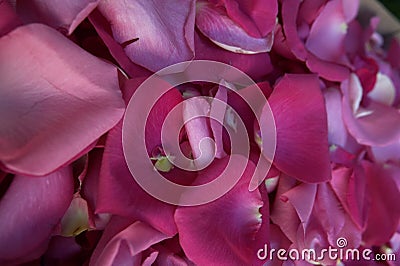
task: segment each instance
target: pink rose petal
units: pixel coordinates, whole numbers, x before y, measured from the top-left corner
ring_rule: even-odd
[[[15,176],[10,186],[0,201],[0,214],[1,220],[0,233],[1,237],[0,246],[0,263],[4,265],[13,262],[20,263],[35,259],[41,256],[46,249],[51,236],[71,202],[73,194],[73,185],[72,169],[68,167],[59,170],[47,176],[33,178],[19,175]]]
[[[85,149],[116,124],[123,115],[124,105],[118,85],[117,70],[114,66],[92,56],[78,47],[52,28],[38,24],[33,24],[26,26],[21,26],[0,39],[0,62],[8,62],[0,66],[0,85],[5,89],[0,90],[0,121],[2,126],[0,132],[0,159],[6,167],[13,171],[33,175],[43,175],[55,170],[81,154]]]

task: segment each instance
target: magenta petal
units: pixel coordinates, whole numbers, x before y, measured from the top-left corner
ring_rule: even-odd
[[[342,65],[330,62],[324,61],[309,53],[307,59],[306,63],[308,68],[313,72],[330,81],[338,81],[340,82],[348,78],[348,77],[350,73],[350,69]]]
[[[398,227],[400,218],[400,206],[397,201],[400,197],[400,192],[393,178],[398,178],[400,173],[400,169],[398,168],[393,171],[389,168],[376,165],[367,162],[363,162],[363,166],[367,179],[368,194],[370,197],[370,207],[367,219],[367,227],[363,234],[363,239],[367,245],[382,245],[390,240],[390,238],[396,231]]]
[[[248,186],[249,182],[255,167],[250,161],[242,177],[232,190],[220,198],[207,204],[193,207],[178,207],[175,214],[175,219],[178,229],[180,242],[185,253],[190,260],[199,265],[250,265],[256,257],[256,252],[259,248],[257,238],[262,221],[268,221],[268,217],[262,217],[258,210],[264,205],[258,190],[249,193]],[[216,176],[222,171],[226,164],[228,156],[221,160],[216,160],[205,170],[199,173],[198,180],[207,181]]]
[[[151,246],[167,238],[167,236],[156,230],[143,222],[137,221],[132,223],[130,220],[119,217],[113,217],[109,224],[107,226],[91,258],[89,265],[102,265],[106,266],[117,265],[136,265],[140,264],[142,257],[141,252],[147,249]]]
[[[330,167],[328,147],[328,134],[326,113],[323,96],[319,87],[318,79],[313,75],[289,75],[284,76],[276,86],[268,100],[274,116],[276,126],[277,138],[277,143],[274,164],[282,171],[291,176],[308,183],[313,183],[326,181],[330,179]],[[269,128],[263,129],[263,121],[264,117],[262,114],[261,121],[261,133]]]
[[[264,38],[256,38],[247,34],[246,31],[229,18],[224,11],[213,6],[209,3],[202,1],[198,1],[196,11],[196,25],[199,30],[212,41],[219,46],[229,51],[240,53],[251,54],[270,51],[273,43],[273,31]]]
[[[7,264],[13,261],[19,263],[38,258],[45,251],[50,240],[51,235],[70,204],[73,194],[73,180],[71,168],[67,167],[59,170],[47,176],[39,177],[35,178],[22,176],[15,176],[10,186],[0,201],[0,233],[1,237],[0,246],[0,264]]]
[[[0,18],[1,16],[0,25],[0,36],[1,36],[8,33],[12,30],[18,26],[20,26],[22,23],[16,14],[13,8],[8,2],[9,1],[1,1],[0,4]]]
[[[117,42],[123,46],[126,54],[132,61],[150,70],[155,72],[169,65],[193,59],[194,55],[194,34],[195,12],[195,5],[194,1],[162,0],[154,1],[141,0],[128,2],[121,0],[113,1],[101,1],[98,7],[99,10],[110,23],[114,38]]]
[[[9,34],[0,39],[0,62],[8,62],[0,67],[0,82],[2,89],[0,93],[0,119],[2,127],[7,130],[0,130],[0,159],[6,167],[14,171],[34,175],[44,175],[60,167],[81,153],[86,148],[116,124],[123,115],[124,105],[118,85],[117,74],[117,68],[89,54],[71,42],[55,30],[41,24],[32,24],[17,28]]]
[[[82,0],[78,1],[72,0],[37,0],[23,1],[17,0],[16,11],[25,23],[32,23],[37,22],[44,23],[56,29],[63,29],[70,35],[75,29],[96,7],[99,1],[100,0]]]
[[[222,158],[227,155],[224,149],[223,144],[224,146],[223,139],[223,126],[217,121],[213,119],[210,119],[210,126],[213,134],[216,147],[216,158]],[[224,118],[226,114],[227,108],[222,108],[220,104],[217,104],[214,100],[211,104],[210,114],[212,118],[214,113],[220,120],[220,121],[224,121]],[[227,104],[228,96],[228,89],[221,85],[220,84],[216,93],[215,99],[224,103]]]

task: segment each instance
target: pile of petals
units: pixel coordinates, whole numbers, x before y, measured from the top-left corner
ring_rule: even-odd
[[[400,47],[398,40],[386,40],[377,31],[379,17],[371,17],[365,24],[358,21],[359,1],[329,0],[83,0],[2,0],[0,7],[0,265],[175,265],[282,265],[278,258],[262,260],[256,254],[265,244],[272,248],[321,249],[337,246],[337,239],[346,238],[348,249],[372,249],[373,254],[396,254],[400,260]],[[198,156],[198,141],[205,137],[214,138],[217,147],[216,158],[202,171],[186,171],[167,163],[161,144],[161,128],[168,113],[182,101],[186,101],[182,116],[192,112],[210,112],[209,101],[187,101],[197,95],[217,98],[232,107],[244,121],[251,147],[250,159],[238,183],[219,199],[199,206],[183,207],[164,203],[145,192],[135,181],[125,161],[122,142],[122,128],[125,108],[138,86],[155,72],[176,63],[199,59],[213,60],[231,65],[246,73],[257,83],[268,100],[276,125],[276,153],[270,170],[257,190],[249,191],[248,186],[265,142],[259,134],[266,125],[262,121],[256,124],[256,116],[249,107],[229,86],[198,82],[184,84],[165,93],[153,107],[146,124],[146,145],[149,158],[154,158],[155,170],[177,184],[194,185],[210,181],[224,169],[230,157],[230,142],[222,126],[202,117],[186,124],[179,138],[182,149],[191,157]],[[326,257],[318,261],[324,265],[375,265],[374,261],[333,260]],[[288,259],[283,265],[308,265],[316,262]],[[233,128],[235,123],[226,112],[225,117]],[[394,261],[386,261],[387,265],[399,265]],[[245,88],[247,94],[252,95],[252,88]]]

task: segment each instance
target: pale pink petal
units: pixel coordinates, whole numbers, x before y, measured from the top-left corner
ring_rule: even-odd
[[[167,66],[184,61],[193,59],[194,55],[194,34],[195,12],[195,1],[190,1],[166,0],[150,1],[145,0],[133,1],[114,0],[116,1],[100,1],[98,9],[102,14],[110,23],[114,39],[120,44],[124,46],[124,51],[131,61],[155,72]]]
[[[46,24],[56,29],[65,31],[70,35],[75,29],[96,7],[99,1],[100,0],[85,0],[81,1],[69,0],[33,0],[27,1],[21,0],[17,0],[16,9],[18,14],[25,23],[33,23],[38,22]]]
[[[55,30],[41,24],[33,24],[26,26],[22,26],[0,39],[0,61],[8,63],[0,65],[0,85],[5,89],[0,90],[0,119],[2,127],[0,131],[0,159],[6,167],[14,171],[34,175],[44,175],[60,167],[79,155],[90,145],[116,124],[123,115],[124,105],[118,85],[117,70],[114,66],[92,56],[71,42]]]
[[[275,166],[283,172],[304,182],[313,183],[326,181],[330,179],[330,167],[328,145],[328,134],[326,110],[322,93],[320,89],[317,77],[313,75],[306,75],[286,74],[278,83],[268,100],[274,116],[276,126],[277,140],[274,162]],[[261,115],[261,133],[269,128],[263,128],[267,123],[262,121],[269,118]]]
[[[0,246],[0,263],[5,264],[13,262],[19,262],[19,263],[38,258],[46,249],[51,236],[71,202],[73,194],[73,184],[72,169],[69,167],[65,167],[47,176],[39,177],[35,178],[23,176],[15,176],[10,186],[0,201],[0,214],[1,220],[0,233],[1,237]]]
[[[262,38],[256,38],[251,36],[242,28],[228,17],[222,8],[215,7],[210,3],[203,1],[198,1],[196,11],[196,26],[201,32],[217,45],[229,51],[238,53],[249,54],[268,52],[270,51],[273,43],[273,32]]]
[[[223,126],[219,122],[214,119],[210,119],[210,126],[213,134],[216,147],[216,158],[222,158],[227,155],[224,150],[223,141]],[[224,117],[227,117],[226,111],[227,113],[227,108],[221,108],[221,104],[217,104],[213,101],[211,105],[210,113],[211,117],[214,117],[214,113],[220,120],[220,121],[224,121]],[[215,95],[215,99],[223,102],[227,104],[228,96],[228,89],[220,84]]]
[[[393,104],[396,96],[396,89],[392,81],[389,76],[386,75],[378,72],[375,85],[372,89],[368,94],[368,97],[377,102],[383,104],[390,106]]]

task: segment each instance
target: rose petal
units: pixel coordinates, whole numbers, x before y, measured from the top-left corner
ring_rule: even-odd
[[[16,14],[13,8],[8,2],[9,1],[1,1],[0,4],[0,17],[2,18],[0,21],[0,36],[4,35],[8,33],[18,26],[20,26],[22,23]]]
[[[229,51],[238,53],[249,54],[261,53],[270,51],[273,43],[273,31],[264,38],[256,38],[249,35],[238,25],[227,16],[221,8],[217,8],[205,1],[197,1],[196,16],[196,25],[201,32],[217,45]]]
[[[65,167],[47,176],[34,178],[16,175],[10,186],[0,201],[0,214],[1,220],[0,233],[1,237],[0,246],[0,264],[7,264],[12,262],[16,263],[20,263],[38,258],[45,251],[50,240],[51,235],[67,209],[72,199],[73,193],[73,182],[72,171],[70,167]]]
[[[119,217],[113,217],[109,224],[107,226],[91,258],[89,265],[135,265],[140,264],[142,256],[141,252],[147,249],[151,246],[167,238],[167,236],[142,222],[138,221],[132,223],[130,220]]]
[[[185,253],[195,264],[204,265],[214,264],[223,265],[235,265],[239,264],[248,265],[252,263],[255,258],[258,248],[258,242],[256,238],[261,226],[262,222],[261,216],[259,210],[263,204],[259,190],[249,192],[248,187],[249,182],[255,167],[253,163],[249,162],[243,176],[233,189],[220,198],[212,202],[203,205],[191,207],[178,207],[175,214],[175,219],[178,229],[180,242]],[[221,160],[216,160],[206,169],[199,174],[198,180],[209,181],[220,173],[225,167],[228,157]],[[262,217],[264,222],[269,218]]]
[[[277,168],[289,175],[305,182],[313,183],[326,181],[330,179],[330,167],[328,145],[328,135],[326,111],[322,94],[319,87],[318,79],[312,75],[300,75],[288,74],[283,77],[276,86],[268,100],[274,116],[276,126],[277,140],[274,162]],[[263,128],[263,124],[269,124],[262,120],[266,119],[262,114],[261,119],[261,133],[269,128]]]
[[[46,24],[56,29],[63,29],[70,35],[75,29],[96,7],[99,1],[100,0],[85,0],[81,1],[69,0],[38,0],[22,1],[18,0],[16,6],[17,13],[25,23],[33,23],[38,22]]]
[[[118,86],[117,69],[111,65],[86,53],[56,31],[46,26],[38,24],[33,24],[26,26],[22,26],[0,39],[0,61],[8,63],[0,66],[0,81],[2,89],[0,93],[0,119],[1,123],[0,138],[0,159],[6,167],[14,171],[34,175],[44,175],[60,167],[77,156],[103,134],[115,125],[123,115],[124,106]]]
[[[126,55],[134,62],[154,72],[173,64],[193,59],[194,55],[194,34],[195,12],[195,5],[194,1],[185,1],[183,2],[175,0],[148,1],[144,0],[126,2],[122,0],[116,0],[114,1],[100,1],[98,8],[101,13],[110,23],[114,38],[119,44],[123,45]]]

